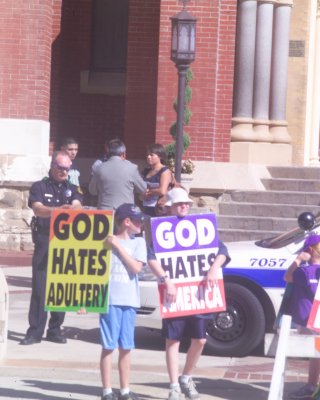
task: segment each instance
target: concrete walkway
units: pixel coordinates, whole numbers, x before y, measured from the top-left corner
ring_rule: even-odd
[[[24,335],[27,328],[27,315],[29,303],[31,278],[30,255],[24,258],[14,253],[0,253],[0,265],[6,277],[9,287],[9,327],[7,357],[0,361],[0,399],[16,399],[49,400],[61,399],[94,400],[101,399],[101,386],[99,372],[99,361],[100,351],[98,325],[98,318],[96,314],[81,315],[67,313],[64,328],[68,343],[63,345],[51,343],[44,340],[39,344],[28,346],[20,346],[19,342]],[[240,358],[229,358],[215,357],[206,350],[202,356],[195,372],[197,386],[203,400],[215,399],[238,400],[267,400],[273,366],[273,359],[255,356]],[[132,353],[131,389],[143,399],[167,399],[168,379],[164,361],[163,341],[159,332],[138,328],[136,332],[136,348]],[[290,392],[300,386],[302,381],[306,380],[307,360],[290,360],[287,364],[285,392]],[[119,387],[115,356],[114,361],[114,389]],[[181,359],[182,365],[185,355],[182,350]]]

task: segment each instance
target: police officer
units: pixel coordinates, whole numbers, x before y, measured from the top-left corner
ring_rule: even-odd
[[[68,172],[72,164],[68,153],[64,151],[58,151],[53,154],[49,174],[49,176],[40,181],[35,182],[31,187],[28,204],[33,210],[35,216],[33,220],[32,227],[33,240],[35,245],[32,263],[32,289],[29,312],[29,326],[25,338],[19,343],[22,345],[29,345],[41,342],[47,320],[47,313],[44,309],[45,301],[45,292],[47,269],[50,219],[51,213],[55,208],[70,209],[80,209],[82,206],[82,194],[80,189],[68,181]],[[64,320],[65,312],[51,312],[50,318],[47,331],[46,339],[56,343],[66,343],[66,339],[61,332],[61,326]]]

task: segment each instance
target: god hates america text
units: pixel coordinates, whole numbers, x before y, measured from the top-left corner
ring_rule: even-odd
[[[188,315],[225,310],[225,298],[222,273],[220,269],[216,285],[212,288],[207,286],[205,279],[208,270],[212,264],[217,254],[219,243],[216,226],[216,219],[214,214],[201,214],[197,215],[189,215],[183,218],[171,217],[152,220],[151,225],[155,254],[166,273],[174,282],[177,289],[177,300],[173,303],[166,303],[166,285],[159,285],[160,303],[161,314],[163,318],[175,316]]]

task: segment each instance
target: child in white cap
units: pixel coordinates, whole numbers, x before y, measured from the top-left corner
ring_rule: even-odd
[[[198,400],[200,397],[195,384],[192,378],[193,371],[200,357],[206,341],[207,331],[207,327],[210,320],[210,314],[200,314],[180,317],[166,318],[162,321],[163,334],[166,340],[166,360],[170,383],[168,400],[179,400],[183,392],[186,399],[193,400]],[[168,215],[173,215],[183,218],[188,214],[193,201],[185,190],[181,188],[174,188],[167,193],[167,200],[165,204],[168,210]],[[156,259],[152,246],[148,246],[148,264],[161,283],[166,285],[168,302],[174,302],[176,298],[176,289],[174,284],[166,274],[159,262]],[[220,268],[228,263],[230,259],[226,246],[219,240],[217,257],[216,255],[215,259],[207,273],[206,279],[209,286],[213,287],[218,278],[218,272]],[[184,366],[181,374],[179,377],[179,349],[182,338],[190,338],[190,345],[187,352]]]

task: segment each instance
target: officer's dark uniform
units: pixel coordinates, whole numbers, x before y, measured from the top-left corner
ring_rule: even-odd
[[[35,246],[32,262],[32,291],[29,312],[29,327],[27,331],[26,337],[32,337],[40,341],[45,329],[47,318],[47,313],[44,309],[45,301],[45,292],[47,269],[49,237],[50,218],[34,217],[32,233]],[[30,208],[34,202],[41,202],[43,205],[51,207],[58,207],[64,204],[71,204],[73,200],[78,200],[82,203],[82,194],[78,187],[66,181],[62,183],[56,181],[49,176],[40,181],[35,182],[31,187],[28,204]],[[47,333],[47,337],[53,338],[61,335],[61,326],[64,320],[65,312],[51,312]]]

